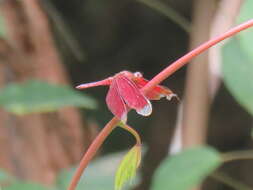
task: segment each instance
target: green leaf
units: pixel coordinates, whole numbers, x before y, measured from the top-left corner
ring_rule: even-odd
[[[50,112],[55,111],[65,106],[71,106],[82,107],[92,109],[96,107],[95,101],[91,98],[87,96],[82,95],[77,91],[70,88],[66,86],[62,86],[53,84],[49,84],[45,82],[39,81],[28,81],[21,84],[11,84],[4,88],[0,90],[0,106],[2,106],[8,111],[19,115],[40,112]]]
[[[153,182],[151,190],[188,190],[199,184],[202,180],[218,167],[222,163],[218,153],[214,149],[207,147],[195,147],[197,148],[192,148],[170,157],[164,160],[155,173]]]
[[[253,114],[253,60],[241,46],[240,43],[240,38],[233,38],[224,46],[223,51],[223,66],[222,71],[223,69],[224,80],[225,84],[231,93],[235,98],[249,113]]]
[[[136,173],[136,171],[140,163],[141,157],[141,147],[137,145],[135,145],[124,157],[120,164],[118,169],[116,173],[115,180],[115,189],[118,190],[122,189],[123,185],[134,177]]]
[[[253,41],[253,29],[251,27],[247,31],[241,32],[234,38],[229,41],[224,47],[222,52],[223,60],[223,69],[222,67],[224,77],[224,81],[226,86],[233,96],[249,113],[253,114],[253,64],[253,45],[252,47]],[[252,7],[253,7],[253,0],[245,0],[241,9],[238,19],[239,23],[252,19],[253,15]]]
[[[253,28],[250,28],[243,32],[240,32],[237,36],[240,40],[239,39],[240,46],[248,55],[249,56],[251,61],[253,60],[253,53],[252,55],[253,49],[253,45],[252,47],[253,41]],[[238,22],[241,23],[245,22],[253,18],[253,13],[252,9],[253,5],[253,1],[251,0],[245,0],[240,10],[240,13],[238,17]]]

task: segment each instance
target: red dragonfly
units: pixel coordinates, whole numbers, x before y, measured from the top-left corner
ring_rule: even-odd
[[[149,100],[158,100],[165,96],[169,101],[173,97],[178,97],[171,90],[164,86],[158,85],[156,86],[150,91],[145,95],[143,94],[141,90],[148,82],[142,75],[139,71],[134,73],[127,71],[123,71],[112,76],[100,81],[83,84],[76,87],[78,89],[83,89],[98,86],[110,86],[108,93],[106,97],[106,102],[108,107],[115,116],[119,118],[122,122],[126,122],[127,118],[127,113],[129,109],[135,109],[138,114],[145,116],[149,116],[152,112],[152,106]]]

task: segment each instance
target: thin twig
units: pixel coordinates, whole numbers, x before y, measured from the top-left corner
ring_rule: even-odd
[[[85,59],[85,55],[82,51],[81,49],[82,49],[76,40],[71,33],[70,29],[69,28],[65,22],[63,21],[62,17],[58,11],[54,6],[51,1],[43,0],[41,2],[49,16],[50,16],[52,20],[55,24],[55,26],[59,33],[59,35],[61,35],[66,44],[70,49],[73,54],[77,59],[77,60],[82,61]]]
[[[214,179],[223,183],[226,184],[226,185],[231,187],[236,190],[251,190],[253,189],[248,186],[244,184],[237,180],[236,180],[225,174],[220,172],[214,172],[214,173],[209,176],[213,178],[214,178]]]
[[[225,153],[222,153],[221,155],[223,159],[223,162],[228,162],[238,160],[242,160],[253,159],[253,150],[241,150],[237,151],[233,151]]]
[[[141,139],[138,133],[131,127],[126,124],[122,123],[120,125],[121,129],[122,128],[129,132],[135,137],[136,141],[136,145],[139,145],[140,147],[141,143]]]
[[[172,8],[166,5],[160,1],[158,0],[137,0],[137,1],[142,3],[147,6],[157,11],[161,14],[164,15],[171,20],[177,24],[184,30],[188,33],[190,33],[191,27],[189,21],[182,16],[176,11]]]

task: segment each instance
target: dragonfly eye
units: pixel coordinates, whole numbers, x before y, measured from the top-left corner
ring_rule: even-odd
[[[134,76],[140,78],[142,77],[142,73],[138,72],[136,72],[135,71]]]

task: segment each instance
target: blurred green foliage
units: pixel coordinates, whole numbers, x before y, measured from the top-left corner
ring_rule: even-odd
[[[0,190],[36,190],[57,190],[54,188],[47,188],[39,184],[31,183],[26,182],[18,180],[12,176],[10,175],[6,172],[2,170],[0,170]]]
[[[195,147],[181,152],[164,160],[160,166],[157,170],[154,177],[154,181],[152,186],[152,190],[163,190],[167,189],[180,190],[188,190],[198,185],[198,184],[221,164],[221,160],[218,152],[212,148],[208,147]]]
[[[250,28],[245,31],[238,34],[238,38],[240,43],[240,48],[247,53],[248,56],[250,56],[250,61],[252,61],[253,59],[253,45],[252,47],[253,39],[253,28]],[[238,23],[242,23],[247,21],[253,18],[253,11],[252,13],[253,1],[251,0],[245,0],[241,9],[240,13],[238,17]]]
[[[17,182],[15,183],[14,183],[9,186],[2,188],[5,190],[36,190],[34,189],[39,190],[52,190],[54,189],[47,188],[41,185],[32,183]]]
[[[101,157],[93,161],[87,168],[85,172],[80,181],[76,190],[83,190],[87,189],[96,190],[114,190],[114,179],[115,173],[120,162],[122,158],[127,152],[119,152],[121,153],[116,153]],[[29,190],[65,190],[68,186],[73,175],[75,171],[75,167],[73,169],[60,172],[55,184],[55,186],[51,187],[45,187],[38,184],[26,182],[19,181],[2,171],[0,171],[0,186],[2,185],[2,190],[24,190],[22,189]],[[138,175],[133,179],[131,184],[127,184],[122,190],[126,190],[130,189],[138,183]]]
[[[226,45],[223,50],[223,58],[224,62],[223,67],[224,81],[227,87],[231,93],[235,98],[249,113],[253,114],[253,63],[249,55],[246,54],[248,53],[241,48],[240,39],[236,38],[237,39],[233,39],[227,44]]]
[[[61,86],[40,81],[33,80],[20,84],[10,84],[4,88],[0,89],[0,105],[10,112],[20,115],[32,113],[50,112],[55,111],[61,108],[66,106],[70,106],[83,107],[88,109],[92,109],[96,108],[96,103],[93,98],[82,94],[77,91],[66,86]]]
[[[127,152],[122,152],[118,153],[115,153],[105,156],[99,158],[94,161],[90,164],[89,165],[85,171],[85,172],[80,181],[76,190],[92,189],[93,190],[113,190],[114,188],[114,181],[115,173],[122,158],[126,153]],[[67,188],[74,173],[75,169],[73,169],[69,171],[63,171],[59,176],[57,182],[57,187],[60,189],[67,189]],[[131,183],[126,185],[121,189],[125,190],[130,189],[137,184],[138,180],[138,176],[134,177]]]
[[[3,185],[8,184],[10,184],[14,182],[15,180],[15,178],[9,175],[5,172],[1,170],[0,171],[0,190],[3,190]]]
[[[225,84],[231,93],[234,97],[247,111],[253,115],[253,45],[252,47],[253,41],[253,29],[251,28],[246,31],[240,33],[232,39],[224,46],[222,54],[223,56],[223,69],[224,80]],[[247,0],[243,5],[239,18],[240,23],[248,20],[253,18],[252,5],[253,7],[253,1]]]

